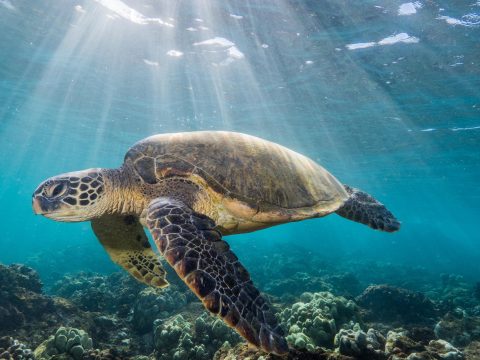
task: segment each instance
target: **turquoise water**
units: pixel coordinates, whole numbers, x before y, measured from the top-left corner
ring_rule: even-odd
[[[59,276],[69,271],[88,270],[106,272],[116,270],[95,238],[88,223],[67,224],[32,215],[31,194],[40,181],[55,174],[92,167],[118,167],[130,145],[147,136],[158,133],[200,130],[231,130],[255,135],[284,145],[317,160],[343,182],[369,192],[385,204],[403,222],[400,233],[383,234],[336,216],[290,224],[226,239],[247,264],[251,256],[299,248],[304,254],[317,253],[337,264],[354,260],[419,266],[438,272],[460,273],[472,280],[480,279],[480,253],[478,223],[480,196],[480,4],[472,1],[415,3],[363,1],[355,4],[349,1],[248,1],[244,2],[204,1],[49,1],[1,0],[0,7],[0,179],[1,218],[0,263],[33,263],[44,278]]]

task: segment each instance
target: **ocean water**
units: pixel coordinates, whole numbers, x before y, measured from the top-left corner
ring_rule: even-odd
[[[457,274],[472,282],[480,281],[480,237],[478,229],[480,205],[480,2],[471,1],[290,1],[286,0],[208,1],[99,0],[59,1],[0,0],[0,224],[0,263],[21,263],[33,266],[48,285],[65,275],[83,270],[107,274],[118,270],[98,243],[88,223],[61,224],[33,214],[30,197],[38,184],[51,175],[93,167],[119,167],[128,148],[142,138],[159,133],[205,130],[230,130],[254,135],[282,144],[317,161],[344,183],[365,190],[387,206],[402,223],[401,231],[391,234],[378,232],[333,214],[325,218],[287,224],[252,233],[225,238],[247,267],[276,253],[287,254],[290,262],[299,263],[314,255],[347,269],[359,262],[384,264],[434,273]],[[287,279],[290,273],[271,271],[270,278]],[[253,280],[266,281],[252,269]]]

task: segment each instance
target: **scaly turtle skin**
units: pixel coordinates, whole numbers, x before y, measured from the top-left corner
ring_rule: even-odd
[[[363,223],[373,228],[391,232],[399,229],[400,224],[385,207],[368,194],[339,182],[325,169],[310,159],[275,143],[239,133],[206,131],[200,132],[154,135],[137,143],[126,154],[123,165],[117,169],[91,169],[59,175],[43,181],[33,194],[34,212],[59,221],[91,221],[93,230],[112,259],[139,280],[151,286],[164,287],[168,285],[162,264],[151,248],[142,226],[149,230],[160,253],[199,298],[210,312],[219,316],[252,344],[268,352],[282,354],[289,351],[283,332],[269,306],[251,281],[247,270],[243,267],[222,236],[256,230],[283,223],[324,216],[334,212],[348,219]]]

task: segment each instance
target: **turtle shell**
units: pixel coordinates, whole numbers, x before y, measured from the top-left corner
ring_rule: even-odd
[[[253,205],[263,204],[287,209],[306,208],[320,205],[324,202],[330,206],[337,203],[339,208],[348,197],[342,185],[325,169],[310,159],[283,146],[253,136],[232,132],[203,131],[154,135],[135,144],[126,154],[124,163],[131,163],[138,174],[146,183],[153,184],[168,176],[188,176],[197,175],[204,179],[207,184],[220,194],[245,201]]]

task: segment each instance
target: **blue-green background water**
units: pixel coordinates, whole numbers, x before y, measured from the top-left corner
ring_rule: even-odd
[[[95,239],[88,223],[65,224],[34,216],[30,208],[32,191],[42,179],[59,173],[93,167],[118,167],[130,145],[154,133],[215,129],[240,131],[275,141],[315,159],[344,182],[369,192],[387,205],[403,223],[400,233],[384,234],[333,215],[325,218],[286,225],[226,239],[246,263],[251,255],[270,254],[282,245],[283,252],[300,246],[304,252],[317,252],[336,263],[365,260],[420,266],[435,271],[460,273],[473,280],[480,278],[480,237],[478,229],[480,210],[480,3],[469,1],[424,1],[401,7],[403,1],[180,1],[116,0],[54,1],[0,0],[0,224],[0,262],[34,263],[44,277],[78,270],[111,271],[115,268]]]

